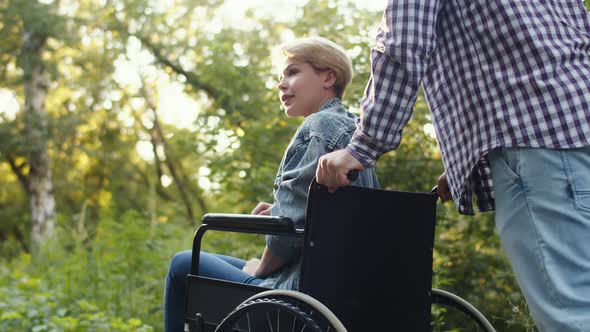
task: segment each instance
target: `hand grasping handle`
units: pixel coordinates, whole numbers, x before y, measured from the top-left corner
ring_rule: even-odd
[[[446,173],[442,173],[438,180],[437,190],[436,193],[443,203],[453,199],[448,184]]]
[[[320,158],[316,172],[316,179],[318,183],[327,186],[329,192],[333,192],[340,187],[350,185],[352,182],[348,174],[352,171],[357,171],[357,177],[359,170],[363,170],[364,168],[360,162],[346,150],[339,150],[332,152],[325,155]],[[350,175],[354,176],[354,173]]]

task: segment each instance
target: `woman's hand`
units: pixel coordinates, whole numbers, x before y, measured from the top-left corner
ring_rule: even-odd
[[[446,174],[446,172],[443,172],[438,179],[437,195],[438,195],[443,203],[447,201],[452,200],[452,196],[448,185]]]
[[[248,274],[254,276],[255,276],[257,270],[260,265],[261,261],[257,258],[253,258],[249,260],[248,260],[242,270],[243,271]]]
[[[266,215],[270,216],[271,214],[271,210],[273,206],[273,204],[268,203],[264,202],[260,202],[253,210],[251,213],[253,215]]]
[[[261,264],[261,260],[257,258],[253,258],[248,260],[242,270],[246,273],[253,276],[257,276],[256,273]],[[264,202],[260,202],[251,212],[252,215],[271,215],[272,204]]]

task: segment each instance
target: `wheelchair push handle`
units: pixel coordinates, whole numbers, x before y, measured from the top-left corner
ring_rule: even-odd
[[[347,175],[348,180],[349,180],[352,182],[356,181],[360,173],[360,171],[358,170],[351,170]],[[434,186],[431,190],[430,192],[437,195],[438,198],[438,186]]]
[[[351,183],[357,180],[358,177],[360,172],[359,170],[351,170],[347,175],[348,180],[352,181],[351,182]]]
[[[358,170],[351,170],[346,176],[351,183],[357,180],[360,173],[360,171]],[[438,197],[439,197],[438,188],[438,186],[437,185],[433,187],[430,192]],[[315,176],[312,182],[312,185],[317,184],[315,185],[319,185],[317,182],[317,178],[316,180]],[[325,187],[326,186],[320,185],[321,186]]]

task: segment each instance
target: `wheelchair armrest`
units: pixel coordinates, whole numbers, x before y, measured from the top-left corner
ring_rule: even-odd
[[[294,226],[294,222],[290,219],[286,217],[239,214],[209,213],[204,215],[201,223],[210,229],[239,232],[267,234],[295,234],[296,230]]]
[[[261,234],[285,235],[303,237],[303,230],[295,229],[294,223],[291,219],[284,217],[241,214],[208,213],[203,216],[202,224],[197,230],[194,237],[192,252],[196,254],[200,252],[202,237],[207,230],[214,230],[235,232]],[[199,257],[200,255],[193,254],[191,261],[191,275],[198,275]]]

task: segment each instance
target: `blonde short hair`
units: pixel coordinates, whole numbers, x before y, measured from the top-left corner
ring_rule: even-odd
[[[336,75],[335,91],[338,97],[342,98],[345,89],[352,79],[353,74],[352,61],[343,48],[330,40],[320,37],[307,37],[298,39],[278,45],[278,51],[284,56],[291,59],[295,59],[307,62],[316,70],[325,70],[330,69],[334,71]]]

